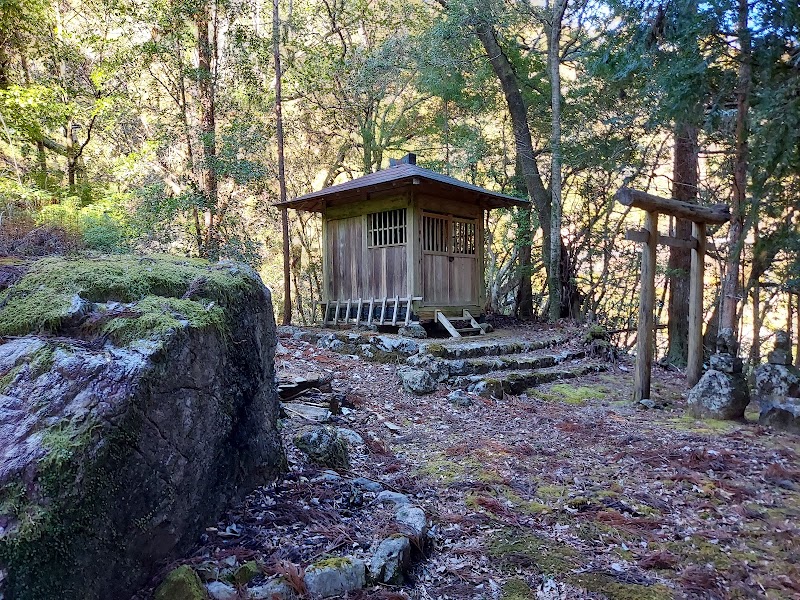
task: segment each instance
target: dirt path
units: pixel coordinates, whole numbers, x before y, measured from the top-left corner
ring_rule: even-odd
[[[394,365],[373,363],[319,349],[305,341],[282,337],[283,352],[278,358],[279,375],[327,372],[348,413],[337,424],[357,431],[367,443],[353,454],[349,476],[364,476],[412,497],[432,518],[431,541],[405,587],[364,590],[361,598],[610,598],[614,599],[709,598],[800,598],[800,469],[800,437],[770,432],[751,423],[698,422],[684,415],[683,378],[660,370],[654,373],[654,396],[668,404],[665,410],[641,410],[631,406],[632,365],[618,364],[611,371],[537,388],[535,393],[498,399],[475,398],[472,406],[457,406],[448,401],[445,385],[429,396],[412,396],[401,389]],[[284,431],[291,472],[275,489],[259,491],[219,526],[219,532],[235,527],[226,539],[211,531],[209,544],[194,562],[233,555],[241,561],[253,556],[272,561],[274,572],[298,569],[323,556],[365,553],[374,541],[391,532],[390,518],[370,502],[374,494],[359,491],[307,464],[290,442],[303,419],[287,420]]]

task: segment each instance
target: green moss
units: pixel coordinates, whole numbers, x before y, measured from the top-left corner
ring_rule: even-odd
[[[4,393],[8,390],[15,380],[19,374],[23,369],[23,365],[17,365],[12,367],[9,371],[0,377],[0,393]]]
[[[517,578],[512,578],[505,583],[502,588],[502,598],[509,600],[530,600],[535,598],[534,592],[524,580]]]
[[[254,578],[262,573],[261,568],[256,561],[248,561],[237,569],[232,578],[233,583],[241,586],[246,585]]]
[[[467,477],[473,473],[479,478],[486,475],[490,473],[484,470],[479,462],[473,458],[467,457],[459,458],[458,461],[452,460],[439,453],[435,453],[422,466],[415,470],[415,474],[433,478],[442,483],[449,484]]]
[[[140,339],[162,339],[170,333],[187,325],[196,329],[207,329],[211,328],[224,332],[226,328],[225,313],[220,306],[191,300],[151,296],[147,296],[132,306],[133,316],[113,318],[103,328],[103,333],[108,335],[118,343],[123,345]]]
[[[51,600],[82,596],[76,591],[85,584],[74,567],[86,553],[88,547],[111,547],[128,542],[115,532],[111,515],[118,507],[111,504],[111,498],[118,490],[123,467],[136,441],[141,424],[140,417],[134,414],[110,435],[106,435],[102,447],[92,443],[94,428],[63,421],[43,434],[41,443],[48,451],[39,462],[34,491],[26,495],[21,506],[17,500],[17,514],[22,517],[14,533],[0,538],[0,562],[7,567],[6,593],[17,600]],[[87,536],[87,531],[104,531],[103,540]]]
[[[608,392],[606,388],[599,385],[581,386],[577,386],[566,384],[552,384],[547,391],[538,390],[534,392],[535,396],[546,401],[560,401],[568,404],[579,405],[585,404],[588,400],[604,398]]]
[[[536,496],[544,500],[549,500],[560,499],[566,496],[568,492],[568,488],[566,486],[552,485],[546,485],[542,486],[538,486],[536,490]]]
[[[687,540],[680,540],[667,543],[666,548],[671,552],[685,559],[687,563],[702,565],[710,564],[717,570],[722,572],[728,570],[737,562],[741,560],[753,559],[752,555],[727,548],[719,544],[713,544],[703,537],[694,536]]]
[[[518,530],[508,529],[499,533],[490,542],[488,551],[489,555],[495,558],[503,565],[508,567],[521,562],[527,562],[542,574],[557,575],[568,573],[579,565],[580,555],[573,549],[565,544],[545,538],[523,533]]]
[[[739,428],[741,424],[731,421],[708,419],[701,420],[689,415],[684,415],[680,417],[667,419],[665,424],[673,429],[695,433],[714,434],[725,433],[729,433]]]
[[[18,482],[11,482],[0,490],[0,515],[18,517],[26,503],[26,493],[23,485]]]
[[[425,348],[426,353],[436,357],[443,357],[446,351],[444,345],[436,343],[428,343]]]
[[[631,533],[597,521],[586,521],[577,525],[574,530],[576,535],[585,541],[605,544],[614,543],[621,543],[625,542],[630,543],[641,539]]]
[[[114,256],[95,258],[48,258],[37,261],[16,284],[0,294],[0,335],[23,335],[34,332],[58,332],[70,314],[76,296],[88,302],[105,302],[136,303],[130,310],[141,313],[140,324],[118,326],[130,333],[164,332],[166,326],[164,314],[168,313],[174,318],[178,313],[191,325],[219,325],[220,313],[209,308],[211,304],[225,306],[237,293],[252,283],[244,271],[235,266],[169,257]],[[191,290],[191,298],[182,299]]]
[[[349,566],[353,564],[352,558],[344,557],[331,557],[329,558],[323,559],[313,564],[311,568],[319,570],[329,568],[337,569]]]
[[[598,324],[592,324],[588,329],[584,338],[587,343],[591,342],[594,340],[607,340],[609,337],[607,330],[602,326]]]
[[[170,572],[162,583],[156,590],[153,600],[206,600],[208,597],[205,589],[198,575],[192,568],[187,565],[183,565]]]
[[[602,594],[610,600],[671,600],[674,596],[671,590],[663,585],[657,585],[647,586],[622,582],[610,576],[597,573],[587,573],[571,576],[567,579],[573,584],[584,588],[589,591]]]
[[[46,344],[32,356],[29,362],[30,368],[30,379],[34,379],[47,372],[49,372],[54,362],[57,346],[50,344]]]
[[[499,491],[500,495],[511,503],[522,512],[526,514],[533,515],[548,512],[551,510],[547,505],[534,501],[525,500],[508,487],[503,486]]]

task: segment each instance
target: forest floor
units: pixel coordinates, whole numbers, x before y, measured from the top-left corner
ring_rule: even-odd
[[[750,411],[746,422],[699,421],[685,415],[685,382],[681,374],[654,368],[653,398],[665,407],[647,411],[632,405],[632,362],[624,357],[607,372],[538,387],[526,394],[495,399],[477,398],[468,408],[450,404],[446,385],[426,397],[403,392],[396,374],[398,365],[374,363],[320,349],[309,343],[283,335],[277,374],[328,373],[347,410],[337,424],[357,431],[367,443],[351,453],[350,477],[363,476],[410,497],[427,512],[432,524],[429,542],[418,556],[406,586],[374,588],[357,594],[361,598],[541,598],[661,599],[666,598],[800,598],[800,437],[761,428]],[[389,517],[370,506],[370,494],[358,492],[306,462],[290,441],[300,423],[292,418],[283,426],[290,473],[273,488],[258,490],[217,528],[229,536],[210,539],[203,555],[271,558],[282,572],[328,555],[363,553],[375,539],[390,532]],[[536,329],[525,329],[520,336],[536,335]]]

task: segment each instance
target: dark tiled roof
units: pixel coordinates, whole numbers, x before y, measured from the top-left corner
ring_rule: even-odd
[[[359,199],[355,193],[359,190],[370,187],[372,191],[380,191],[394,186],[415,183],[414,179],[438,183],[455,188],[472,192],[474,199],[483,201],[487,207],[492,208],[529,205],[528,201],[488,190],[412,164],[401,164],[302,196],[275,205],[279,207],[297,208],[301,210],[322,211],[322,200],[335,196],[344,198],[352,195],[354,200]]]

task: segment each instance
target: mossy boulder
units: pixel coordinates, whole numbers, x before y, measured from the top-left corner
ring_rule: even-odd
[[[187,565],[183,565],[171,571],[162,583],[156,590],[153,600],[207,600],[208,596],[206,590],[197,574],[192,568]]]
[[[0,596],[17,600],[129,598],[152,575],[154,564],[186,551],[209,522],[214,522],[227,504],[275,476],[285,464],[276,427],[278,408],[274,384],[275,327],[269,292],[251,269],[235,263],[217,263],[161,257],[118,256],[87,258],[47,258],[31,264],[28,272],[0,294],[0,336],[0,379],[0,519]]]

